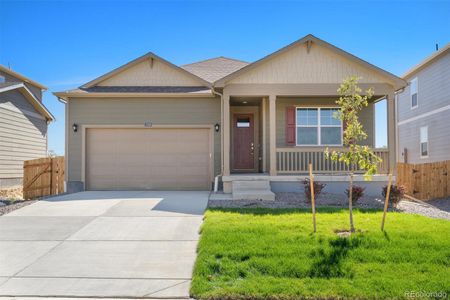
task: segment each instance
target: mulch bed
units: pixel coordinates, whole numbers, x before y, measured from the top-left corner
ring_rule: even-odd
[[[23,200],[22,187],[13,188],[5,189],[0,190],[0,216],[36,202],[36,200]]]

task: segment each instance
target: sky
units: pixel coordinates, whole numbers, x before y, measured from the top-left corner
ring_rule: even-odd
[[[75,88],[117,67],[150,51],[178,65],[184,64],[218,56],[226,56],[250,62],[257,60],[308,34],[312,34],[396,75],[401,75],[434,51],[436,42],[442,47],[450,41],[450,1],[225,1],[20,1],[0,0],[0,63],[49,87],[44,96],[44,103],[57,119],[49,127],[49,149],[64,155],[64,106],[51,93]],[[386,145],[385,107],[381,103],[377,108],[377,146]]]

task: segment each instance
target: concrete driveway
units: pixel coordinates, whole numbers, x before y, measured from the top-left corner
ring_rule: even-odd
[[[209,192],[189,192],[120,191],[116,192],[85,192],[61,196],[45,201],[40,201],[13,212],[0,218],[0,296],[117,297],[179,298],[188,298],[193,265],[196,257],[196,249],[203,212],[206,206]]]

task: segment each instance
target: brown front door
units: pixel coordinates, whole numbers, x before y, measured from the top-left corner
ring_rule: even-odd
[[[233,115],[233,150],[232,167],[234,171],[255,171],[255,141],[254,114],[250,113],[237,113]]]

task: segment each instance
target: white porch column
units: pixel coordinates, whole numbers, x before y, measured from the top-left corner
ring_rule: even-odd
[[[396,146],[397,148],[396,141],[396,121],[397,123],[395,112],[395,95],[393,91],[387,95],[387,105],[388,139],[389,161],[389,171],[395,173],[396,169]]]
[[[269,172],[271,176],[275,176],[277,174],[276,159],[276,95],[270,95],[269,98],[269,151],[270,165]]]
[[[222,128],[223,132],[223,173],[224,176],[229,176],[230,174],[230,96],[224,94],[223,97],[223,124]]]

